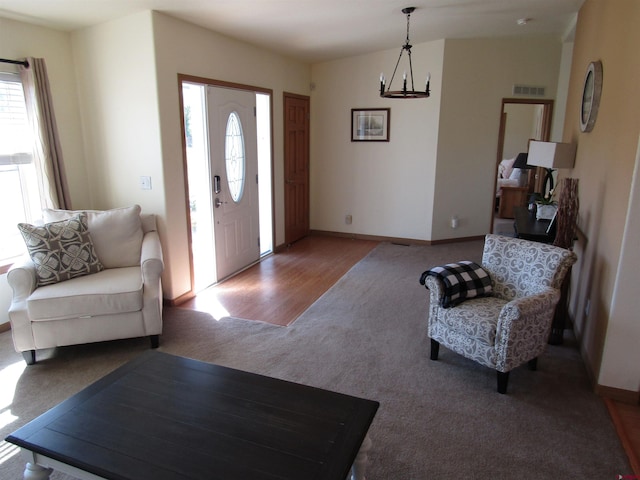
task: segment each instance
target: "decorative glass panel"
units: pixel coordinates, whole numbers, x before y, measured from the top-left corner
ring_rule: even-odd
[[[240,118],[236,112],[232,112],[229,116],[227,123],[225,141],[225,160],[228,185],[231,196],[234,202],[237,203],[242,199],[245,176],[245,155],[244,140]]]

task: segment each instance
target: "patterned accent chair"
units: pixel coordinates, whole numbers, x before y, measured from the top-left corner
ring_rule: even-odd
[[[527,362],[532,370],[536,369],[538,356],[544,352],[548,341],[555,309],[561,295],[560,290],[564,277],[577,258],[572,251],[546,244],[497,235],[486,235],[481,266],[491,275],[493,295],[468,299],[452,308],[443,308],[441,304],[444,293],[444,286],[441,280],[432,276],[427,277],[425,284],[429,291],[430,299],[428,326],[428,335],[431,340],[431,360],[437,360],[440,344],[457,353],[497,371],[498,393],[506,393],[510,371]]]

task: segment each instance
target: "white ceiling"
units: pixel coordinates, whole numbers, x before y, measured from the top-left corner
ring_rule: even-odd
[[[297,59],[312,63],[402,46],[406,35],[406,18],[402,11],[404,7],[415,6],[416,10],[411,16],[411,44],[445,38],[470,38],[515,35],[554,34],[561,38],[569,35],[577,13],[584,0],[0,0],[0,16],[62,30],[70,31],[126,16],[144,10],[155,10],[253,44],[259,45]],[[518,25],[517,20],[523,18],[532,19],[525,25]]]

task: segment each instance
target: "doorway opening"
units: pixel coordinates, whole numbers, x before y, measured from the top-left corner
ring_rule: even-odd
[[[273,251],[272,139],[271,114],[272,104],[271,91],[254,87],[224,83],[211,80],[183,76],[180,80],[180,94],[184,152],[185,186],[187,197],[188,234],[190,247],[191,291],[195,294],[250,266]]]
[[[526,206],[532,193],[539,191],[540,184],[544,176],[541,169],[525,169],[513,168],[519,153],[527,153],[530,140],[550,141],[551,123],[554,100],[503,98],[500,118],[499,137],[497,149],[495,185],[495,196],[492,200],[492,212],[490,232],[513,235],[513,228],[514,208]]]

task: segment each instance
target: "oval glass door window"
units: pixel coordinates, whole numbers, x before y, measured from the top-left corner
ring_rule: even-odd
[[[237,203],[241,200],[243,194],[245,174],[245,153],[243,132],[239,116],[236,112],[232,112],[228,118],[225,137],[225,161],[228,185],[231,196],[234,202]]]

